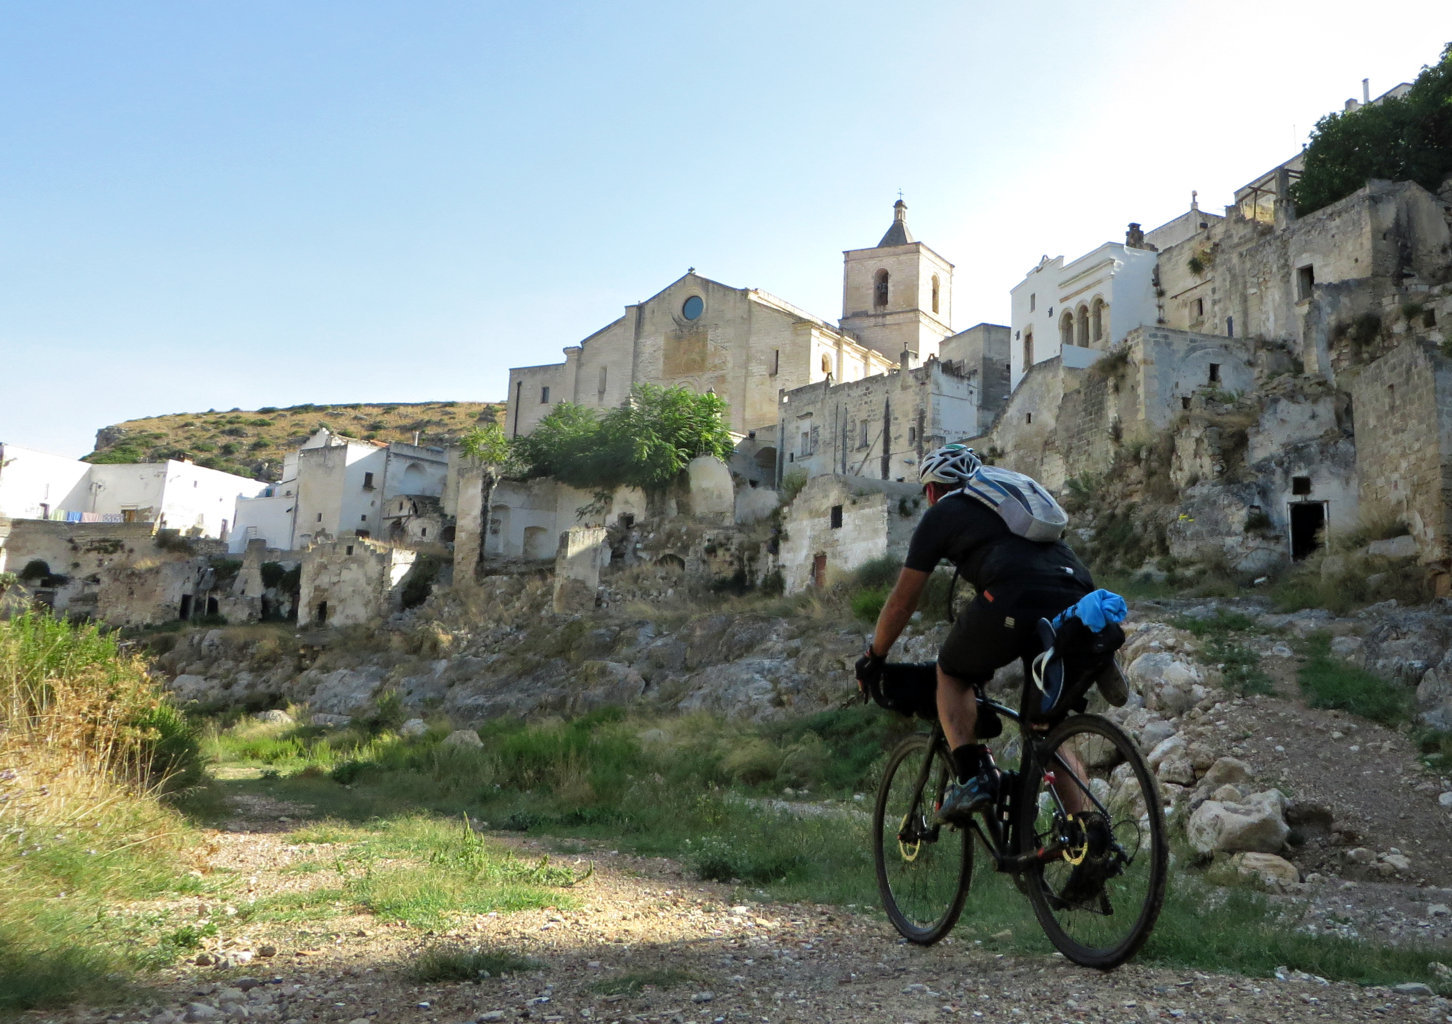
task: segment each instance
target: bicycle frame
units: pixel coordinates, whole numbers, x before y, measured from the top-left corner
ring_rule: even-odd
[[[973,816],[969,824],[1000,873],[1019,874],[1035,864],[1061,856],[1069,844],[1067,836],[1058,836],[1048,845],[1029,850],[1019,850],[1014,811],[1019,802],[1031,798],[1036,788],[1032,774],[1023,770],[1026,764],[1035,772],[1045,773],[1052,783],[1060,770],[1073,781],[1077,792],[1097,811],[1107,816],[1108,810],[1061,757],[1055,756],[1057,767],[1045,767],[1042,747],[1047,731],[1041,732],[1024,726],[1023,716],[1007,706],[980,693],[976,696],[979,707],[1010,721],[1017,726],[1024,748],[1018,771],[1003,773],[1011,777],[1009,788],[1000,791],[1000,796],[989,813]],[[932,763],[933,749],[947,742],[940,723],[935,723],[932,743],[918,777],[919,789],[925,785]],[[1066,818],[1071,813],[1057,789],[1051,786],[1049,791],[1055,804],[1056,816]]]

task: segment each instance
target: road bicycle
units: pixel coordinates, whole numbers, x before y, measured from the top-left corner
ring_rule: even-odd
[[[1039,923],[1055,947],[1074,963],[1109,971],[1131,957],[1149,936],[1163,904],[1168,866],[1166,828],[1158,787],[1139,749],[1122,729],[1101,715],[1071,712],[1040,721],[1028,712],[1040,695],[1026,682],[1022,709],[1016,711],[977,692],[979,740],[1000,737],[1005,720],[1016,727],[993,761],[1000,774],[997,801],[961,825],[939,823],[935,816],[953,774],[948,746],[936,714],[934,665],[886,665],[878,703],[932,722],[932,732],[907,736],[890,753],[878,792],[873,817],[873,848],[878,886],[889,918],[906,940],[927,946],[940,940],[953,928],[964,906],[971,880],[976,836],[996,871],[1010,874],[1031,904]]]

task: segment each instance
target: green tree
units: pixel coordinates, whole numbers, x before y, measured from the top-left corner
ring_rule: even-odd
[[[484,539],[487,535],[492,509],[492,494],[501,476],[516,466],[514,445],[497,423],[489,423],[471,428],[460,440],[460,448],[465,456],[479,461],[482,467],[481,486],[481,521],[483,526],[475,568],[484,561]]]
[[[1301,216],[1349,196],[1373,178],[1415,182],[1434,192],[1452,171],[1452,43],[1446,44],[1437,63],[1423,69],[1405,96],[1326,115],[1317,122],[1306,151],[1301,179],[1292,186],[1292,197]]]
[[[593,411],[571,403],[562,403],[549,413],[529,436],[515,441],[515,450],[530,476],[551,475],[570,485],[586,489],[605,490],[619,486],[636,486],[650,493],[663,492],[692,459],[703,454],[728,459],[734,444],[724,422],[726,403],[713,394],[698,395],[686,388],[635,384],[626,403],[599,419]]]

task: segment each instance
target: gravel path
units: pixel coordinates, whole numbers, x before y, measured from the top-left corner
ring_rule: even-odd
[[[820,905],[734,904],[730,887],[688,881],[674,863],[607,852],[591,856],[596,871],[571,891],[579,906],[472,918],[441,935],[383,926],[370,918],[331,918],[314,931],[267,932],[247,924],[215,937],[205,954],[164,974],[150,1003],[124,1012],[85,1010],[27,1015],[26,1021],[156,1023],[251,1020],[283,1024],[404,1022],[585,1021],[675,1024],[722,1022],[840,1022],[844,1024],[954,1020],[993,1022],[1101,1021],[1274,1022],[1343,1021],[1452,1022],[1452,1002],[1426,992],[1371,989],[1301,977],[1257,979],[1129,965],[1107,975],[1075,967],[1057,956],[1015,957],[986,953],[964,929],[928,950],[901,943],[876,907],[858,912]],[[328,883],[327,875],[281,871],[288,863],[317,853],[296,844],[274,819],[266,826],[213,833],[212,863],[246,877],[250,895]],[[507,949],[537,959],[543,967],[469,983],[413,984],[403,972],[422,949],[440,942]],[[192,903],[170,909],[180,924],[188,913],[226,920],[226,907]],[[605,994],[630,979],[657,982],[626,994]],[[523,856],[546,851],[530,841],[513,841]]]

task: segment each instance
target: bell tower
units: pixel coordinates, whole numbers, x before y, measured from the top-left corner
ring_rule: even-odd
[[[844,251],[844,280],[842,329],[870,348],[896,362],[907,351],[914,365],[937,354],[940,341],[952,334],[951,321],[952,265],[921,242],[915,241],[907,227],[905,202],[900,198],[894,205],[894,220],[876,247]]]

